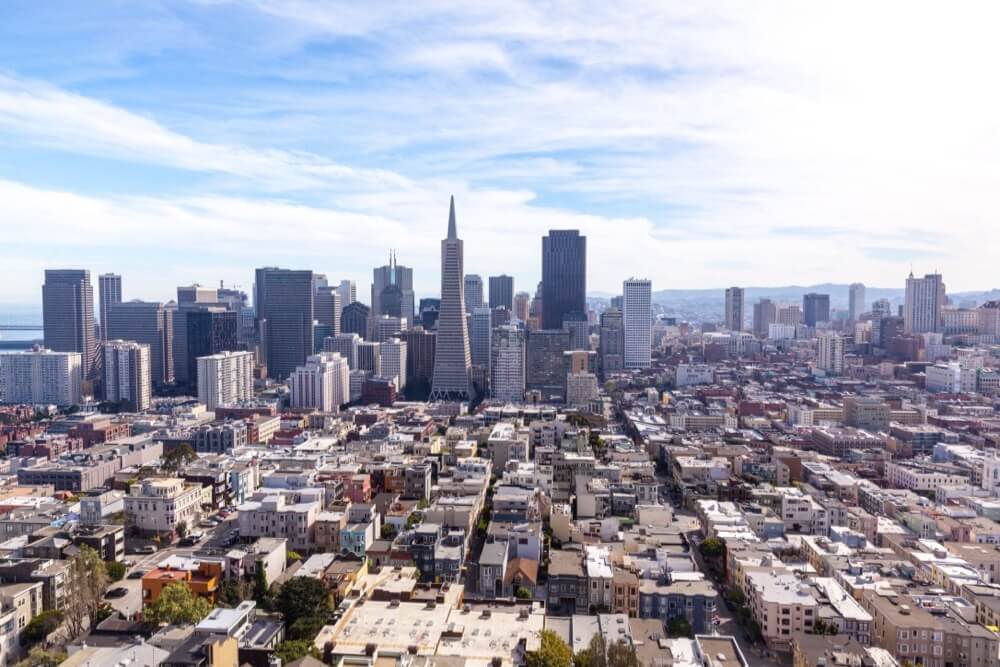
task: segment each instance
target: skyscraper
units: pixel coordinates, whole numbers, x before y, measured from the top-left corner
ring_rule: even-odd
[[[218,289],[206,287],[196,284],[186,286],[177,286],[176,308],[168,311],[170,315],[173,334],[172,355],[174,380],[179,384],[186,384],[192,387],[197,387],[193,374],[189,376],[191,364],[196,363],[193,357],[189,359],[187,335],[187,313],[209,307],[215,307],[220,305],[219,293]],[[244,334],[244,338],[250,338],[253,343],[258,342],[258,331],[254,321],[252,337]]]
[[[391,252],[389,264],[374,269],[371,291],[372,317],[376,318],[382,315],[387,314],[398,317],[405,317],[408,322],[412,322],[415,314],[415,305],[413,287],[413,268],[397,265],[395,252]],[[388,286],[395,286],[392,312],[386,309],[383,299],[383,294]]]
[[[43,330],[45,348],[57,352],[79,352],[81,356],[81,372],[84,380],[96,379],[97,344],[95,334],[93,291],[89,270],[44,270],[45,282],[43,286]]]
[[[357,300],[357,295],[356,282],[349,280],[341,280],[338,287],[338,291],[340,296],[342,307],[354,302]]]
[[[640,368],[648,368],[651,363],[652,333],[651,302],[651,280],[629,278],[623,284],[623,307],[624,349],[623,360],[625,369]]]
[[[493,276],[489,276],[489,304],[490,308],[494,308],[503,307],[509,310],[513,311],[514,300],[513,277],[505,275]]]
[[[312,271],[271,268],[261,268],[256,270],[255,291],[255,302],[259,326],[262,336],[262,348],[269,377],[282,381],[312,353],[314,345],[313,324],[315,317]]]
[[[354,370],[357,366],[357,349],[362,339],[355,333],[343,333],[338,335],[325,338],[323,348],[324,352],[336,352],[347,361],[349,369]]]
[[[335,352],[326,352],[312,355],[307,358],[305,364],[298,366],[289,379],[291,390],[291,404],[293,408],[313,408],[325,412],[332,412],[350,401],[349,372],[347,360]]]
[[[218,407],[253,399],[253,382],[254,354],[248,351],[236,352],[227,351],[203,357],[197,358],[198,394],[199,401],[205,404],[208,410],[214,410]]]
[[[488,370],[490,361],[491,348],[492,312],[488,306],[481,306],[472,309],[470,317],[470,352],[472,365],[481,367]]]
[[[126,411],[141,412],[149,408],[151,401],[151,381],[150,377],[151,367],[149,346],[131,341],[111,340],[104,343],[103,357],[104,361],[104,400],[120,403]]]
[[[829,322],[830,318],[830,298],[828,294],[808,293],[803,296],[803,305],[802,309],[804,322],[807,326],[814,327],[821,322]]]
[[[521,327],[513,325],[505,325],[495,329],[491,338],[490,390],[491,396],[497,400],[517,402],[523,399],[526,379],[525,374],[525,332]]]
[[[471,362],[469,339],[466,324],[464,292],[464,254],[463,243],[458,237],[453,196],[451,197],[447,237],[441,243],[441,305],[439,313],[434,372],[430,400],[457,401],[469,400],[472,396],[469,373]]]
[[[906,281],[904,309],[904,332],[908,334],[916,333],[939,332],[943,330],[943,319],[942,312],[946,298],[946,291],[941,274],[927,274],[922,278],[915,278],[911,272]]]
[[[315,289],[315,313],[316,323],[320,326],[328,327],[330,332],[328,335],[338,335],[341,331],[341,315],[343,307],[340,292],[337,287],[322,286]]]
[[[513,316],[522,322],[527,323],[529,316],[531,299],[531,295],[527,292],[518,292],[514,298]]]
[[[566,360],[563,353],[570,350],[570,333],[561,329],[555,330],[542,329],[528,332],[526,343],[526,389],[540,392],[544,400],[560,402],[565,399],[566,383]]]
[[[762,298],[753,306],[753,333],[758,336],[763,337],[768,336],[769,326],[777,321],[777,309],[774,303],[770,299]]]
[[[602,374],[606,375],[623,370],[624,366],[624,328],[622,311],[617,308],[609,308],[602,313],[600,319],[600,352],[599,361]]]
[[[126,340],[148,345],[150,357],[150,378],[154,387],[162,387],[174,382],[173,343],[173,313],[168,312],[162,303],[134,300],[116,304],[110,307],[107,314],[108,320],[106,328],[109,340]]]
[[[832,375],[838,375],[843,372],[844,366],[845,343],[844,338],[839,335],[832,333],[826,333],[818,337],[817,342],[817,367]]]
[[[484,305],[483,292],[483,283],[482,278],[478,275],[470,274],[464,276],[464,292],[466,312],[472,313],[474,309]]]
[[[725,304],[724,323],[725,327],[731,331],[742,331],[744,324],[744,289],[736,286],[725,289]]]
[[[395,381],[396,392],[402,391],[407,383],[406,367],[407,363],[407,344],[399,338],[392,338],[380,344],[381,375],[386,378]]]
[[[99,308],[101,340],[107,340],[106,328],[107,318],[107,311],[113,305],[122,301],[122,287],[120,275],[108,273],[99,275],[98,279],[99,293]]]
[[[185,315],[186,335],[186,350],[185,355],[187,368],[186,377],[191,386],[197,387],[197,358],[204,356],[208,356],[225,351],[237,351],[241,349],[238,339],[239,313],[216,306],[187,311]]]
[[[856,322],[860,321],[861,315],[865,312],[865,285],[861,283],[852,283],[849,287],[849,318],[852,322]]]
[[[586,237],[580,235],[579,230],[550,230],[549,235],[542,238],[542,315],[541,328],[546,329],[561,329],[567,316],[573,316],[577,319],[586,319]]]
[[[341,321],[341,333],[353,333],[363,338],[369,336],[368,327],[368,322],[371,315],[371,311],[369,307],[359,302],[355,301],[344,307],[342,312]]]

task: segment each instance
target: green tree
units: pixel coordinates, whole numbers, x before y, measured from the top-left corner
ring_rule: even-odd
[[[292,640],[307,640],[311,642],[317,636],[319,632],[326,623],[326,617],[313,615],[299,618],[288,627],[288,638]]]
[[[381,534],[382,538],[388,540],[392,540],[396,536],[397,532],[396,528],[393,524],[389,523],[384,523],[381,527]]]
[[[667,632],[669,637],[685,637],[690,638],[694,636],[693,629],[689,621],[684,616],[677,616],[669,620],[667,626]]]
[[[283,615],[287,627],[299,619],[312,616],[326,618],[331,608],[330,595],[324,584],[319,580],[308,577],[294,577],[280,587],[275,606]]]
[[[99,610],[104,603],[103,595],[109,579],[105,565],[97,551],[83,544],[78,554],[71,560],[69,585],[64,617],[68,634],[73,639],[80,637],[90,628],[95,625],[95,620]]]
[[[262,563],[257,563],[254,576],[254,587],[253,596],[256,601],[263,606],[270,607],[270,592],[269,585],[267,581],[267,574]]]
[[[417,504],[416,508],[419,510],[423,510],[429,508],[429,501],[425,498],[420,498]]]
[[[23,644],[28,645],[32,645],[43,641],[54,631],[58,628],[62,621],[62,612],[55,610],[44,611],[34,617],[25,627],[22,633],[21,639]]]
[[[171,471],[175,471],[197,459],[197,454],[189,443],[183,443],[182,444],[163,455],[161,459],[161,466],[164,470]]]
[[[105,569],[108,577],[111,582],[116,582],[122,580],[126,574],[127,568],[123,563],[116,561],[105,561]]]
[[[66,653],[55,649],[47,650],[39,646],[34,646],[29,652],[28,656],[24,659],[17,663],[16,667],[57,667],[68,658]]]
[[[727,599],[733,604],[737,606],[741,606],[745,603],[746,599],[744,594],[741,589],[737,588],[732,588],[727,594]]]
[[[598,632],[593,635],[587,648],[577,653],[573,658],[573,663],[574,667],[607,667],[607,647],[602,633]]]
[[[607,653],[607,667],[641,667],[641,663],[637,655],[636,650],[632,643],[620,639],[608,646]]]
[[[518,586],[514,593],[516,598],[521,599],[532,599],[534,596],[532,591],[528,587],[522,586]]]
[[[166,586],[154,602],[146,606],[143,614],[146,621],[155,625],[164,624],[193,624],[197,623],[210,613],[213,607],[208,600],[194,594],[186,584],[178,582]]]
[[[186,520],[181,520],[176,523],[175,527],[175,531],[179,538],[183,538],[187,535],[188,531],[188,526]]]
[[[282,664],[286,664],[309,655],[317,659],[322,659],[318,652],[315,648],[311,641],[305,640],[286,640],[276,646],[275,653],[281,660]]]
[[[717,538],[711,537],[706,539],[701,543],[699,548],[702,556],[708,559],[712,559],[717,558],[722,555],[723,549],[723,542]]]
[[[568,667],[572,664],[573,656],[571,649],[556,633],[550,630],[542,630],[540,644],[538,651],[530,651],[525,654],[525,667]]]

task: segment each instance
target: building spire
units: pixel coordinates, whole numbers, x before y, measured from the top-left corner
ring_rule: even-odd
[[[454,197],[452,194],[450,204],[450,208],[447,239],[457,239],[457,229],[455,211]]]

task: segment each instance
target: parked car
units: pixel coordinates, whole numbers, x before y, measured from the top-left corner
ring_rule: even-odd
[[[219,525],[218,521],[211,519],[205,519],[199,522],[199,527],[210,529],[215,528]]]
[[[120,598],[126,596],[128,593],[128,589],[123,587],[116,587],[109,590],[105,595],[105,597],[110,598]]]
[[[157,551],[157,547],[154,545],[146,545],[140,547],[136,549],[136,554],[155,554]]]
[[[143,570],[135,570],[127,575],[127,579],[141,579],[149,571]]]

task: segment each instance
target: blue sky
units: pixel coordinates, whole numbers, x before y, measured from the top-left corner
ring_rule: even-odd
[[[126,298],[170,299],[177,284],[226,282],[248,288],[255,265],[301,267],[356,280],[365,295],[371,272],[396,247],[400,263],[413,266],[420,295],[438,292],[439,241],[445,231],[448,195],[455,194],[468,273],[513,273],[518,290],[532,290],[540,275],[540,237],[550,228],[578,227],[589,237],[589,289],[614,293],[628,276],[649,277],[655,289],[861,281],[880,286],[900,286],[912,263],[916,272],[940,270],[952,290],[996,287],[994,264],[986,248],[999,248],[1000,103],[993,79],[1000,46],[990,33],[1000,11],[994,3],[968,3],[939,12],[909,3],[689,2],[367,2],[23,2],[11,0],[0,9],[0,263],[16,280],[0,281],[0,303],[36,303],[44,267],[70,266],[123,273]]]

